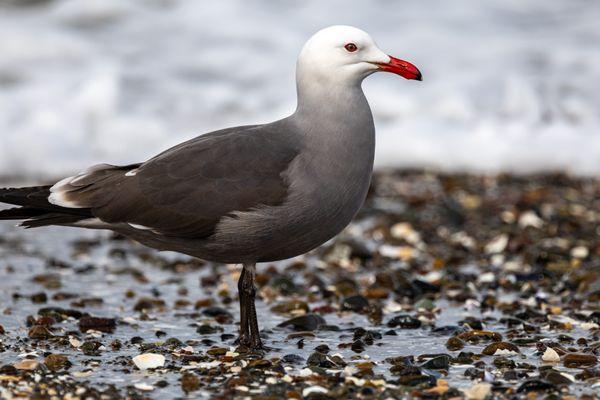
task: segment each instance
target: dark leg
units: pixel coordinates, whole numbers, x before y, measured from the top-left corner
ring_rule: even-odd
[[[240,344],[244,345],[252,349],[264,349],[259,335],[259,331],[255,305],[255,300],[256,290],[254,284],[256,270],[255,268],[255,264],[243,264],[243,271],[238,286],[240,293],[240,304],[242,308],[241,313],[242,318],[246,318],[246,321],[242,320],[241,327],[242,329],[246,329],[247,334],[244,336],[244,330],[241,331],[240,340]]]
[[[249,336],[248,313],[247,306],[248,302],[247,295],[243,289],[245,276],[247,275],[246,269],[243,268],[240,276],[238,282],[238,291],[240,307],[240,334],[237,342],[241,345],[247,346],[249,343]]]

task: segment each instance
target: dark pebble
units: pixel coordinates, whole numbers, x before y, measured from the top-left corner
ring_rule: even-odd
[[[313,331],[318,329],[326,323],[324,318],[316,314],[308,314],[296,317],[283,322],[278,325],[280,327],[291,327],[297,331]]]
[[[189,393],[198,390],[200,387],[200,380],[197,375],[190,373],[184,373],[181,378],[181,385],[182,389],[185,393]]]
[[[287,364],[299,364],[303,363],[305,359],[299,355],[295,354],[287,354],[282,357],[282,361]]]
[[[51,371],[57,371],[70,368],[72,364],[65,355],[58,354],[50,354],[45,358],[44,363]]]
[[[537,379],[532,379],[525,382],[518,387],[517,392],[546,391],[552,391],[556,389],[555,385],[549,382],[543,380]]]
[[[85,355],[92,356],[97,356],[101,354],[99,350],[99,349],[102,345],[103,344],[97,341],[87,341],[82,344],[80,348]]]
[[[225,308],[211,306],[213,307],[208,307],[202,310],[202,314],[211,317],[220,317],[218,316],[232,317],[231,313],[224,309]]]
[[[36,340],[44,340],[48,339],[54,335],[49,331],[49,329],[44,326],[35,326],[30,329],[28,334],[29,338]]]
[[[79,323],[79,327],[80,331],[84,333],[89,330],[93,330],[108,333],[112,333],[116,328],[116,320],[113,318],[109,318],[89,317],[85,316],[80,318]]]
[[[457,337],[452,337],[447,340],[446,344],[446,348],[451,351],[456,351],[460,350],[464,348],[465,344],[462,340]]]
[[[515,345],[511,343],[503,342],[494,342],[487,346],[482,350],[482,354],[487,355],[489,356],[494,355],[497,350],[505,350],[520,353],[520,352],[519,348]]]
[[[464,375],[465,376],[473,380],[483,380],[485,374],[483,370],[474,367],[470,367],[465,370]]]
[[[562,361],[565,367],[570,368],[588,367],[593,366],[597,364],[598,360],[596,356],[590,354],[574,353],[569,353],[564,356]]]
[[[416,329],[421,327],[421,321],[407,314],[403,314],[393,317],[389,322],[388,320],[387,326],[393,328],[397,327],[403,329]]]
[[[450,356],[446,355],[441,355],[430,359],[421,365],[421,367],[426,369],[441,370],[447,370],[449,369],[450,361]]]
[[[494,359],[493,363],[497,368],[502,369],[512,369],[516,368],[516,364],[512,359],[505,357],[501,356]]]
[[[351,311],[359,313],[368,311],[369,307],[369,302],[364,296],[360,295],[350,296],[345,298],[342,303],[341,309],[344,311]]]

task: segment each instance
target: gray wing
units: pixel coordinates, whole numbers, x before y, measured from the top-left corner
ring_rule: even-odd
[[[244,211],[263,206],[277,206],[285,200],[289,186],[284,173],[300,149],[290,141],[290,136],[282,134],[272,125],[233,128],[204,135],[181,144],[164,152],[144,163],[127,167],[101,166],[56,186],[55,192],[60,193],[62,204],[82,208],[89,208],[93,215],[108,223],[126,223],[145,226],[164,235],[188,238],[201,238],[212,234],[220,219],[237,211]]]

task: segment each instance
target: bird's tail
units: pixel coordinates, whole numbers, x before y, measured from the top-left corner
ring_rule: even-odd
[[[0,220],[24,220],[19,225],[30,228],[52,225],[70,225],[85,219],[93,218],[91,211],[85,208],[70,208],[58,206],[53,204],[48,201],[51,186],[35,186],[33,187],[11,188],[0,188],[0,203],[5,203],[18,206],[10,209],[0,210]]]

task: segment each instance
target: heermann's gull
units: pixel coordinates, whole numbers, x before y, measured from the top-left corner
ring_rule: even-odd
[[[370,183],[375,149],[375,133],[371,111],[361,88],[362,79],[377,71],[388,71],[410,79],[421,80],[421,74],[413,64],[385,55],[366,32],[347,26],[334,26],[319,31],[304,45],[297,62],[297,108],[293,115],[273,123],[229,128],[203,135],[176,146],[143,163],[121,166],[101,164],[50,186],[0,189],[0,202],[21,206],[0,212],[0,219],[24,219],[21,225],[27,228],[55,225],[112,230],[156,249],[176,251],[210,261],[244,264],[238,284],[241,314],[240,344],[253,348],[262,348],[254,303],[255,264],[294,257],[315,248],[341,231],[350,221],[363,203]]]

